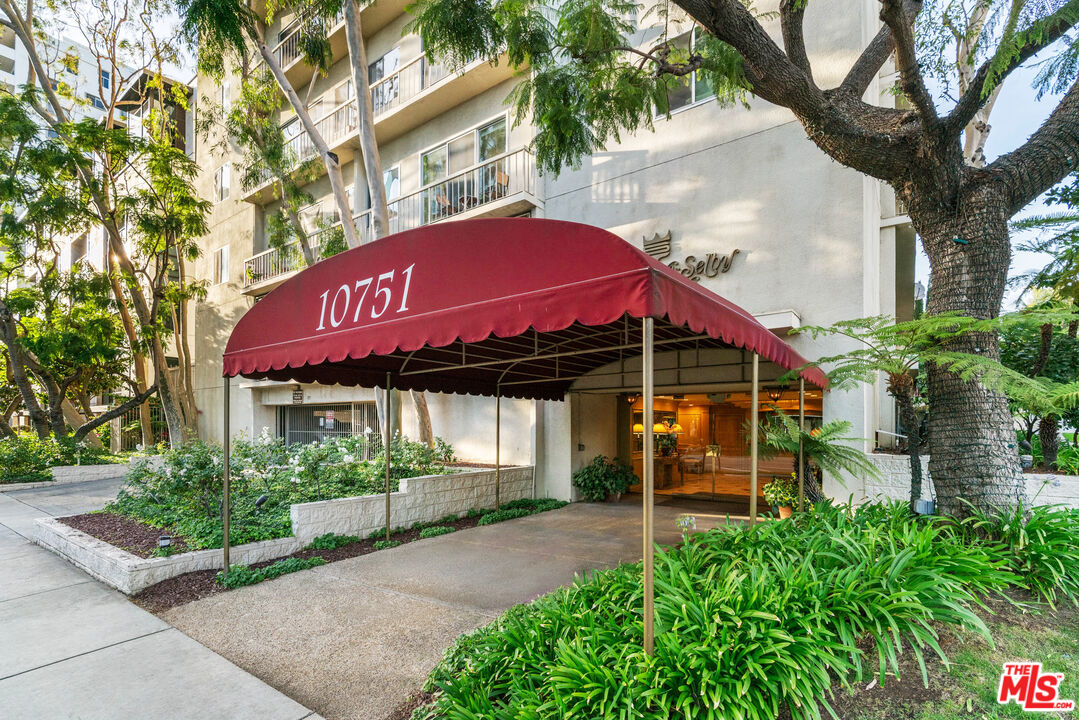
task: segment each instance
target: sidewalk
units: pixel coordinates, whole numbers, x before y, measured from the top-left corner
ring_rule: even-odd
[[[318,716],[137,606],[60,558],[30,542],[34,518],[83,512],[99,508],[115,495],[119,482],[109,480],[0,494],[0,707],[5,720],[58,720],[66,718],[113,720],[212,720],[315,720]]]

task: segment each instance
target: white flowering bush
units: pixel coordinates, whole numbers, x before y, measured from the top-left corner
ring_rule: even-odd
[[[385,485],[385,461],[382,455],[365,461],[369,443],[380,443],[376,434],[335,438],[313,443],[288,446],[265,429],[255,438],[238,437],[231,452],[230,538],[236,544],[291,535],[290,512],[291,504],[383,492]],[[157,461],[148,457],[135,463],[119,496],[105,511],[128,516],[185,538],[192,549],[222,546],[221,506],[223,491],[223,456],[220,446],[195,440],[175,449],[162,451]],[[452,457],[452,448],[440,440],[436,450],[398,435],[391,445],[391,491],[397,490],[399,478],[445,473],[444,457]]]

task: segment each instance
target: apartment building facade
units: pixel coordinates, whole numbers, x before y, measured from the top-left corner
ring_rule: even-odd
[[[474,62],[454,72],[424,56],[420,38],[406,33],[405,3],[392,0],[363,8],[374,115],[393,232],[466,218],[527,216],[576,221],[605,228],[754,314],[766,327],[785,336],[788,329],[874,314],[909,317],[913,309],[915,239],[890,190],[830,160],[805,138],[803,129],[788,111],[753,99],[751,109],[719,107],[706,84],[693,79],[651,131],[636,132],[557,175],[538,173],[529,147],[534,128],[515,124],[505,100],[518,80],[508,65]],[[221,358],[230,330],[249,307],[304,267],[296,248],[269,248],[266,219],[279,202],[269,185],[241,189],[240,155],[217,152],[214,138],[199,144],[200,192],[214,200],[208,238],[194,272],[212,283],[193,320],[197,398],[204,437],[221,439]],[[539,494],[570,498],[570,473],[598,454],[635,456],[640,407],[632,392],[571,392],[564,402],[502,400],[502,457],[504,462],[536,464]],[[342,166],[358,228],[365,243],[370,240],[368,203],[350,66],[341,18],[327,20],[335,62],[323,78],[300,58],[297,19],[277,17],[270,29],[276,55]],[[233,384],[231,425],[253,435],[266,428],[294,443],[373,427],[375,390],[242,381]],[[745,456],[742,419],[750,403],[745,381],[658,388],[657,412],[686,429],[679,441],[687,449],[721,443],[732,458]],[[864,0],[839,13],[822,6],[807,17],[807,34],[819,84],[837,84],[878,26],[876,3]],[[428,394],[433,429],[467,459],[492,462],[495,409],[492,398]],[[852,436],[866,438],[895,430],[894,409],[880,387],[842,393],[811,394],[808,410],[816,423],[841,418],[852,422]],[[314,245],[339,221],[324,173],[305,187],[315,201],[300,213]],[[312,156],[311,143],[286,108],[281,119],[297,157]],[[836,352],[838,343],[795,337],[790,342],[807,358]],[[770,404],[789,410],[797,395],[776,385],[763,395]],[[894,76],[883,73],[868,94],[890,105]],[[214,112],[240,91],[235,80],[215,85]],[[415,438],[418,424],[408,401],[400,410],[402,432]],[[686,23],[677,41],[693,43],[692,27]],[[647,43],[659,30],[645,28],[635,40]],[[482,278],[446,278],[446,282],[482,282]]]

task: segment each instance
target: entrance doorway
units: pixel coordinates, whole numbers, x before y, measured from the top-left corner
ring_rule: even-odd
[[[720,504],[719,512],[748,513],[751,469],[749,428],[752,400],[750,392],[717,392],[657,395],[654,401],[654,416],[651,420],[656,434],[656,451],[654,475],[656,501],[662,502],[661,498],[704,501]],[[643,401],[626,395],[626,400],[632,400],[628,426],[618,430],[629,435],[630,463],[638,477],[643,476],[643,436],[644,432]],[[763,388],[758,397],[761,424],[766,423],[775,411],[798,416],[798,390]],[[758,467],[761,487],[774,476],[789,474],[794,468],[794,458],[789,454],[778,454],[765,458],[763,452]],[[805,401],[807,430],[821,424],[822,394],[818,391],[807,391]],[[641,492],[641,486],[632,486],[630,492]],[[759,496],[758,504],[763,507],[763,497]]]

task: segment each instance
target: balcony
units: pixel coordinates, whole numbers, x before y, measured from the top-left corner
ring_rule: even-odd
[[[300,42],[301,26],[297,25],[271,49],[292,85],[298,89],[306,86],[311,79],[312,68],[302,61]],[[379,0],[379,2],[362,6],[360,18],[365,38],[369,38],[382,29],[404,12],[409,0]],[[342,11],[335,16],[326,20],[326,35],[331,47],[332,55],[335,60],[347,57],[348,52]],[[265,17],[265,2],[255,2],[254,11],[261,16]]]
[[[455,72],[420,55],[371,86],[375,133],[377,142],[383,144],[443,114],[466,100],[512,77],[513,72],[504,59],[496,67],[480,59]],[[352,160],[357,151],[357,114],[354,95],[335,104],[333,108],[315,123],[331,151],[337,154],[342,165]],[[296,167],[314,157],[316,152],[306,133],[302,131],[288,142]],[[269,186],[270,180],[268,175],[262,184],[245,193],[245,201],[261,204],[276,199]],[[340,93],[342,82],[316,99],[312,106],[333,101]],[[314,169],[321,175],[325,168],[319,166]]]
[[[527,150],[519,149],[496,157],[442,180],[427,185],[389,203],[389,235],[444,221],[480,217],[508,217],[542,207],[539,190],[539,180],[534,157]],[[279,249],[267,250],[244,261],[244,293],[251,295],[264,294],[304,267],[305,263],[298,242]],[[369,210],[356,216],[355,220],[362,244],[373,241]],[[312,245],[318,246],[320,236],[340,226],[336,224],[309,238]]]

